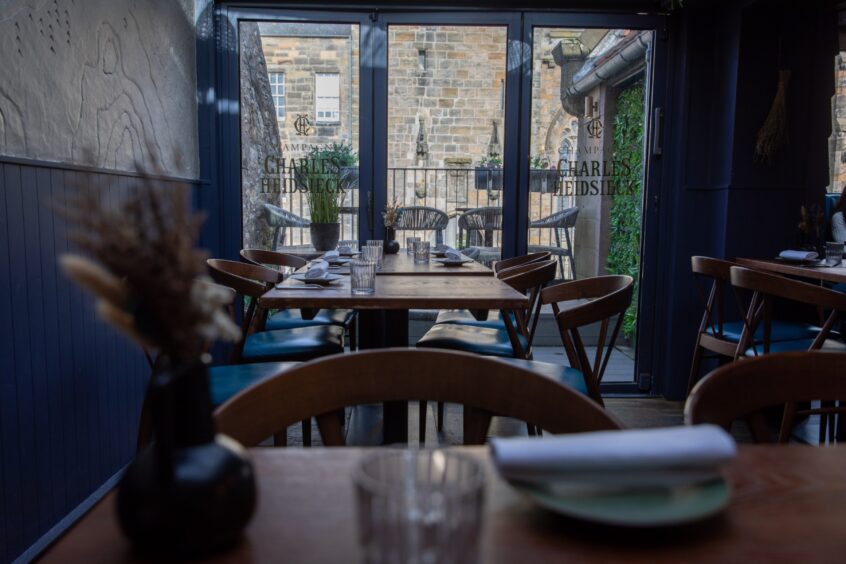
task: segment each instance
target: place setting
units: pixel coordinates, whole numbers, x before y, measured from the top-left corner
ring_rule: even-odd
[[[275,285],[276,289],[302,289],[306,288],[315,289],[322,289],[333,285],[344,278],[342,275],[329,272],[329,263],[325,260],[317,260],[310,263],[305,273],[295,273],[290,276],[291,279],[303,283],[303,285],[293,285],[287,286],[281,283]]]
[[[467,257],[457,250],[451,247],[444,245],[440,246],[436,246],[432,254],[437,258],[432,258],[432,262],[438,263],[444,266],[462,266],[462,265],[474,262],[471,258]]]

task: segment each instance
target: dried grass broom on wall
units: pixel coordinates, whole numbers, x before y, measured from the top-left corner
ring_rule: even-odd
[[[788,143],[788,126],[786,102],[787,91],[791,74],[790,70],[780,70],[777,91],[768,115],[757,135],[755,155],[757,161],[769,164],[776,152]]]

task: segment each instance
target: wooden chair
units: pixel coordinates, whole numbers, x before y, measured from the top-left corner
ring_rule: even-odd
[[[747,418],[755,442],[774,442],[762,411],[777,406],[784,406],[782,422],[776,440],[780,443],[789,442],[797,417],[815,414],[821,414],[820,442],[824,444],[827,430],[830,441],[835,439],[834,413],[843,411],[833,405],[846,399],[846,354],[819,351],[779,353],[743,360],[718,368],[707,375],[694,387],[685,406],[685,420],[687,424],[713,423],[729,430],[733,422],[740,418]],[[797,409],[797,404],[807,404],[820,399],[824,407],[817,409]]]
[[[588,395],[600,405],[604,405],[600,392],[600,384],[615,344],[625,313],[632,301],[634,281],[630,276],[612,275],[565,282],[547,287],[541,293],[541,303],[551,305],[571,369],[579,372],[584,380]],[[580,333],[581,328],[599,322],[600,328],[593,364],[591,364]],[[562,309],[562,303],[576,300],[589,300],[589,302]],[[564,373],[561,375],[571,381],[573,373]],[[609,327],[614,316],[616,320],[611,330],[609,339]]]
[[[434,400],[464,404],[464,444],[481,444],[485,441],[491,418],[495,414],[523,419],[552,433],[567,433],[620,429],[621,425],[609,414],[573,390],[529,371],[497,360],[459,352],[404,349],[387,349],[346,354],[306,363],[279,376],[261,382],[235,396],[215,412],[218,430],[247,446],[253,446],[303,419],[315,416],[325,446],[344,446],[345,441],[336,412],[348,406],[389,401]]]
[[[321,325],[264,331],[267,312],[259,303],[260,297],[278,281],[279,272],[256,265],[220,259],[208,259],[207,263],[210,274],[215,281],[234,290],[239,294],[249,298],[249,304],[242,323],[244,337],[235,350],[234,359],[238,363],[244,360],[255,361],[289,361],[308,360],[322,356],[343,352],[343,342],[344,328],[334,325]]]
[[[531,252],[527,254],[500,260],[494,262],[492,268],[495,274],[498,275],[503,271],[514,267],[549,259],[552,254],[548,251],[540,251],[538,252]]]
[[[692,256],[691,267],[696,279],[697,287],[704,303],[704,311],[697,335],[689,379],[688,394],[699,379],[702,361],[706,352],[713,353],[721,359],[736,359],[744,351],[739,346],[744,327],[743,312],[738,311],[732,320],[727,320],[725,314],[725,288],[730,285],[730,268],[738,265],[732,262],[703,256]],[[771,340],[784,341],[813,337],[814,329],[808,324],[783,321],[772,321]],[[759,329],[755,339],[760,341],[764,333]],[[707,280],[711,287],[706,291],[703,283]]]
[[[846,310],[846,294],[823,287],[739,266],[731,266],[730,271],[731,284],[736,288],[752,291],[752,296],[744,315],[744,327],[738,349],[737,357],[783,352],[825,349],[834,352],[846,352],[846,345],[840,340],[831,338],[833,328]],[[813,328],[812,334],[802,338],[787,340],[774,340],[772,313],[774,297],[810,305],[830,311],[821,328]]]
[[[355,310],[337,309],[307,310],[283,309],[269,315],[265,323],[265,330],[287,329],[323,325],[335,325],[343,327],[348,331],[350,347],[354,349],[357,343],[355,316]],[[279,281],[283,281],[294,271],[307,265],[308,261],[300,257],[284,253],[259,249],[243,249],[240,253],[242,258],[249,263],[258,266],[264,266],[269,265],[277,268],[280,274]]]

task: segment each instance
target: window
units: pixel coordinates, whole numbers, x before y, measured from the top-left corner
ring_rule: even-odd
[[[427,71],[427,55],[425,49],[418,49],[418,71]]]
[[[269,78],[271,91],[278,120],[283,120],[286,115],[285,81],[285,72],[269,72]]]
[[[315,114],[317,123],[340,123],[340,85],[339,74],[335,73],[315,73]]]

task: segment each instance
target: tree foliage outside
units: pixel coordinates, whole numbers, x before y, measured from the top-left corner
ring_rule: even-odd
[[[617,176],[617,193],[613,195],[610,216],[611,237],[607,262],[608,273],[629,275],[635,280],[634,297],[631,305],[624,315],[623,330],[625,337],[634,342],[637,326],[637,306],[639,286],[640,251],[642,215],[644,108],[644,82],[640,81],[619,92],[617,103],[617,111],[613,125],[613,160],[627,162],[631,172],[626,176]]]

